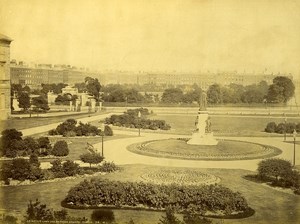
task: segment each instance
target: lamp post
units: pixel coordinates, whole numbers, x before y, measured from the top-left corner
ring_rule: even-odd
[[[138,115],[139,129],[139,137],[140,135],[140,130],[141,126],[140,128],[141,123],[140,125],[141,112],[139,111],[138,110]]]
[[[296,164],[295,159],[296,154],[295,156],[296,142],[296,137],[297,133],[295,129],[294,129],[293,133],[294,145],[294,151],[293,162],[293,166],[297,165]]]
[[[102,147],[102,157],[104,157],[104,135],[105,125],[106,124],[102,123],[101,130],[102,130],[101,134],[102,140],[101,139],[102,145],[101,144]]]
[[[286,137],[287,125],[287,119],[285,115],[284,122],[285,126],[284,127],[284,141],[286,141]]]

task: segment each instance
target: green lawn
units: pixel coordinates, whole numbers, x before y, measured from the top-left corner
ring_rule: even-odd
[[[247,224],[260,223],[297,223],[300,219],[299,209],[300,196],[279,191],[267,186],[246,180],[241,176],[249,174],[253,174],[253,172],[242,170],[203,169],[193,169],[202,172],[211,174],[221,178],[221,184],[228,187],[234,191],[239,191],[247,200],[249,204],[256,212],[253,216],[245,219],[231,220],[224,220],[224,223],[243,223]],[[39,184],[27,186],[1,187],[2,208],[13,210],[18,210],[14,213],[21,215],[25,213],[27,204],[29,200],[39,198],[42,202],[55,209],[61,209],[60,203],[70,188],[84,179],[82,178],[49,183]],[[110,180],[129,181],[142,181],[141,175],[148,172],[158,172],[164,169],[178,169],[183,170],[186,168],[176,168],[141,165],[125,165],[121,171],[103,176],[98,176],[101,178],[106,178]],[[116,220],[120,223],[126,223],[131,217],[137,223],[157,223],[160,217],[164,213],[156,212],[125,210],[114,210]],[[72,216],[83,217],[81,216],[90,217],[92,210],[73,210],[67,209]]]

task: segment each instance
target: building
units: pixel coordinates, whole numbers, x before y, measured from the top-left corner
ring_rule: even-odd
[[[0,119],[3,120],[7,119],[10,116],[11,112],[11,106],[10,91],[11,93],[10,84],[10,45],[12,41],[10,38],[2,34],[0,34],[0,115],[1,113]]]

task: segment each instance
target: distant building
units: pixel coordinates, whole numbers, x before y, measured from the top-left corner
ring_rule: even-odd
[[[11,101],[10,97],[11,93],[10,82],[10,44],[13,40],[2,34],[0,34],[0,115],[1,113],[0,119],[3,120],[7,119],[10,116],[11,112]]]

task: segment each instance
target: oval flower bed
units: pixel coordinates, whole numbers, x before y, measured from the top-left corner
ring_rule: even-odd
[[[146,181],[151,183],[158,184],[169,184],[188,185],[207,185],[214,184],[220,182],[220,178],[217,177],[213,175],[192,170],[159,170],[161,171],[151,172],[141,175],[141,178]]]
[[[190,145],[186,143],[187,139],[166,139],[162,140],[156,140],[139,143],[132,144],[127,147],[128,150],[134,153],[150,156],[157,157],[161,157],[178,159],[199,160],[245,160],[272,157],[281,154],[282,151],[279,149],[271,146],[248,142],[232,140],[219,140],[218,144],[214,146]]]
[[[76,186],[70,189],[66,197],[62,203],[65,207],[81,209],[84,208],[95,208],[104,207],[115,208],[160,210],[164,210],[168,207],[173,207],[178,212],[182,212],[191,209],[200,214],[214,215],[220,217],[243,217],[254,214],[248,211],[253,211],[248,205],[246,199],[238,192],[234,192],[227,188],[220,185],[184,186],[175,184],[169,185],[162,185],[140,182],[127,182],[111,181],[100,179],[93,179],[89,181],[85,180]]]

